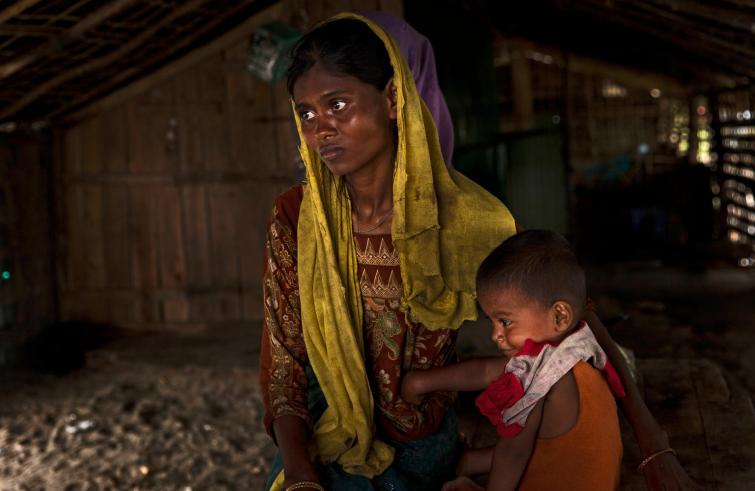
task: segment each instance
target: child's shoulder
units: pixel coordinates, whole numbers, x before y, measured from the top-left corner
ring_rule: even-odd
[[[574,373],[574,369],[570,370],[552,386],[545,399],[543,410],[543,415],[539,433],[539,438],[553,438],[564,434],[573,428],[577,422],[579,415],[579,405],[580,393],[576,378]]]

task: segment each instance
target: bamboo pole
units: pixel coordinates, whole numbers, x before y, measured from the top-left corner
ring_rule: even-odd
[[[61,36],[43,43],[31,52],[0,65],[0,80],[6,78],[39,59],[52,53],[58,52],[60,44],[75,38],[80,37],[90,29],[116,14],[135,2],[135,0],[116,0],[97,10],[83,19],[67,31],[59,34]],[[7,27],[12,26],[0,26],[0,32]]]
[[[19,0],[21,1],[14,2],[5,9],[0,12],[0,24],[12,18],[26,10],[36,4],[40,2],[40,0]]]
[[[56,87],[70,80],[107,65],[119,59],[129,52],[141,46],[163,28],[174,20],[196,9],[205,0],[188,1],[165,16],[161,21],[154,24],[130,41],[106,56],[92,60],[71,69],[35,87],[16,102],[0,112],[0,120],[5,119],[19,111]]]

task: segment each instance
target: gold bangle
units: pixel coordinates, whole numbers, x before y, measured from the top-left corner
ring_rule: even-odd
[[[669,447],[653,453],[642,460],[642,461],[637,468],[637,472],[641,472],[644,467],[654,459],[654,458],[666,453],[671,453],[676,455],[676,451],[673,448]]]
[[[319,491],[326,491],[319,483],[312,481],[299,481],[285,488],[285,491],[292,491],[303,488],[313,488]]]

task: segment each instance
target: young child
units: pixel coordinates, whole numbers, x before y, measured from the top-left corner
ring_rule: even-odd
[[[495,447],[465,451],[458,469],[460,477],[444,486],[443,491],[483,489],[467,476],[489,473],[487,490],[607,490],[616,488],[619,481],[622,447],[614,394],[623,398],[624,392],[618,377],[588,326],[580,320],[586,301],[585,275],[567,241],[557,233],[533,230],[520,233],[504,241],[482,262],[477,274],[478,301],[492,324],[492,339],[505,356],[501,358],[474,359],[454,365],[407,373],[402,384],[402,397],[411,403],[421,404],[423,394],[441,390],[485,390],[476,400],[477,407],[495,426],[500,438]]]

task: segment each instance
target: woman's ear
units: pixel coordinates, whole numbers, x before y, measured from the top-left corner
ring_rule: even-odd
[[[392,120],[397,119],[397,97],[396,88],[394,84],[392,79],[388,81],[384,90],[384,95],[388,98],[389,102],[389,115]]]
[[[573,323],[575,316],[574,310],[570,303],[561,300],[554,302],[552,309],[555,330],[561,333],[567,331]]]

